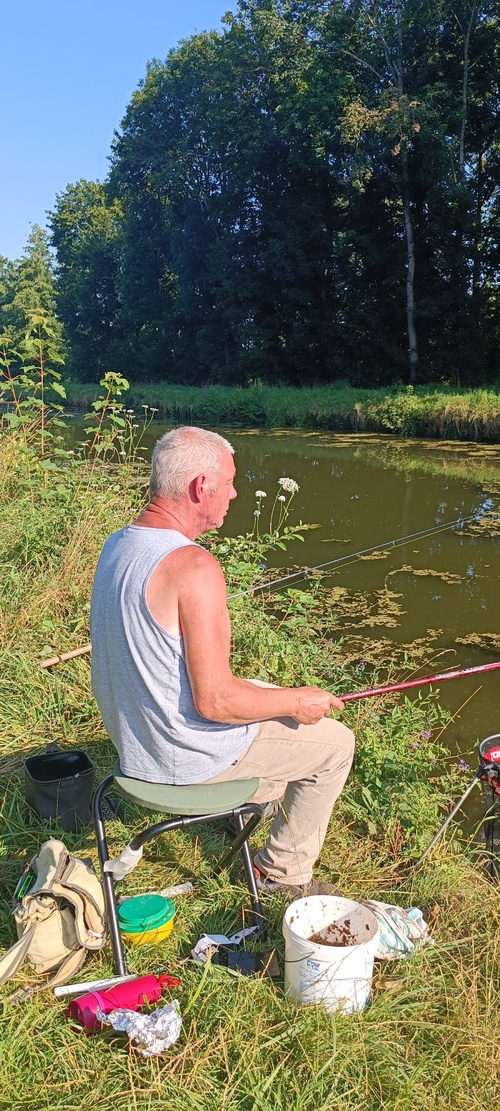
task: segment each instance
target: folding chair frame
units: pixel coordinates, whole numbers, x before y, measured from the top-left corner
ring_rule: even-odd
[[[260,933],[264,928],[264,917],[258,893],[248,840],[261,821],[263,810],[261,805],[249,801],[230,810],[214,813],[173,817],[149,826],[131,840],[130,848],[135,851],[161,834],[178,829],[187,829],[212,822],[233,819],[238,833],[215,867],[214,873],[219,874],[232,863],[237,854],[241,853],[249,892],[251,898],[253,919]],[[108,927],[112,945],[115,973],[120,976],[129,974],[119,927],[113,877],[111,872],[105,870],[104,864],[110,859],[102,810],[103,795],[114,785],[114,775],[109,775],[101,782],[94,796],[93,809],[94,825],[103,884]]]

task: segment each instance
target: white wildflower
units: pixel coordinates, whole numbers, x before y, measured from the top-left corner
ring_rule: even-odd
[[[258,498],[268,497],[266,492],[261,490],[257,490],[254,495]]]
[[[259,510],[255,510],[254,512],[254,516],[257,517],[259,517],[261,515],[261,511]]]
[[[286,499],[285,495],[279,495],[277,499],[279,503],[280,502],[285,502],[286,500]]]
[[[292,479],[287,477],[279,478],[278,485],[280,486],[288,493],[293,494],[297,493],[299,489],[299,485]]]

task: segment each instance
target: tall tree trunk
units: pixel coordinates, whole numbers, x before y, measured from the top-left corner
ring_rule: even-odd
[[[462,116],[459,146],[459,160],[460,174],[462,177],[464,172],[465,150],[465,134],[467,122],[468,81],[470,41],[476,14],[476,0],[473,0],[471,8],[470,18],[464,40],[464,47],[463,56],[464,60],[463,67],[462,102]]]
[[[407,322],[410,384],[415,385],[418,379],[418,351],[414,309],[415,303],[415,254],[414,235],[410,203],[410,187],[407,144],[402,147],[402,194],[407,250],[406,283],[406,312]],[[397,34],[398,47],[396,72],[398,93],[400,101],[404,94],[403,75],[403,68],[404,62],[403,45],[402,6],[399,2],[396,8],[398,21]]]
[[[408,156],[406,149],[402,154],[403,162],[403,203],[407,250],[406,297],[406,309],[409,350],[409,360],[410,366],[409,370],[410,384],[415,385],[418,379],[417,367],[418,363],[418,356],[417,337],[415,324],[414,307],[415,252],[413,226],[411,217],[409,191]]]

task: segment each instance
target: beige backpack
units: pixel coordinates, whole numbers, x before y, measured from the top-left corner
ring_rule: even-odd
[[[88,951],[100,950],[105,942],[104,900],[102,887],[90,861],[73,857],[62,842],[52,838],[44,843],[21,878],[15,897],[14,917],[19,940],[0,957],[0,984],[14,977],[25,961],[38,973],[54,973],[43,987],[64,983],[82,966]]]

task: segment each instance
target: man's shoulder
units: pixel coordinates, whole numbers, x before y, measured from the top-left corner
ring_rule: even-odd
[[[222,568],[217,560],[212,554],[199,544],[193,543],[175,549],[168,558],[175,561],[179,568],[188,573],[195,573],[200,572],[223,576]],[[165,560],[165,567],[168,562]]]
[[[100,558],[99,562],[103,562],[105,558],[110,556],[110,555],[116,548],[125,533],[125,528],[121,528],[107,536],[103,542],[100,554]]]
[[[175,585],[180,597],[191,594],[200,597],[200,593],[209,596],[220,597],[226,593],[226,586],[223,572],[221,566],[214,556],[204,548],[196,544],[192,544],[177,549],[160,562],[156,572],[164,581],[166,587],[170,588]]]

